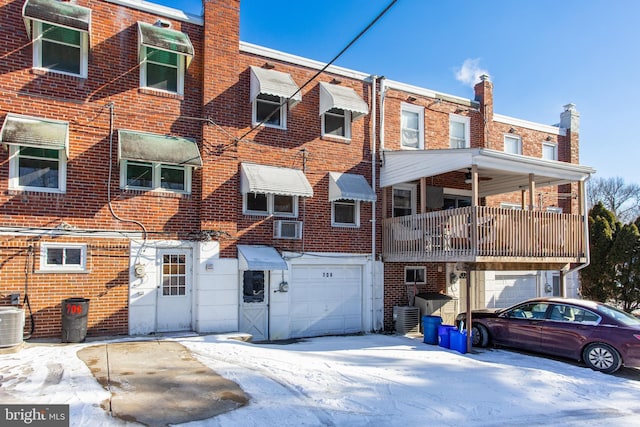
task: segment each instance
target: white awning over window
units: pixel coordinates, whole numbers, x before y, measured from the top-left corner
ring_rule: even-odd
[[[368,105],[352,88],[320,82],[320,116],[333,108],[345,110],[351,112],[353,122],[364,115],[368,114]]]
[[[23,6],[23,16],[29,37],[31,37],[31,30],[30,25],[32,20],[48,23],[89,33],[91,24],[91,9],[68,2],[64,2],[55,0],[27,0]]]
[[[284,98],[288,100],[290,109],[296,104],[301,101],[302,97],[299,88],[293,79],[290,74],[273,70],[250,66],[251,78],[250,101],[254,102],[256,98],[259,94],[265,94]]]
[[[45,119],[8,113],[0,131],[0,143],[58,150],[64,150],[68,158],[68,143],[69,135],[67,122],[49,119]]]
[[[171,165],[183,165],[202,168],[203,164],[197,144],[193,139],[160,135],[148,133],[124,130],[118,130],[119,152],[119,159],[132,160],[161,163]]]
[[[239,270],[256,270],[260,271],[265,270],[287,270],[288,268],[286,262],[274,247],[262,245],[237,245],[239,262]]]
[[[194,55],[194,48],[187,34],[181,32],[173,29],[141,22],[138,22],[139,43],[141,48],[144,46],[167,51],[183,55],[186,57],[186,66],[188,67]]]
[[[372,202],[376,200],[376,194],[375,193],[362,175],[352,174],[347,173],[329,172],[329,201],[332,202],[338,200],[352,200]]]
[[[246,163],[241,163],[241,190],[242,194],[251,193],[261,193],[308,197],[313,197],[313,190],[302,170],[286,168]]]

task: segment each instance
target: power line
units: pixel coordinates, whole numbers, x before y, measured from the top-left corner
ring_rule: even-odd
[[[288,103],[288,99],[292,98],[300,92],[320,75],[351,47],[356,42],[374,25],[385,15],[398,0],[392,0],[362,31],[354,38],[330,61],[312,77],[305,82],[301,87],[288,98],[281,102],[279,106],[275,109],[260,122],[255,125],[241,136],[238,141],[242,140],[262,125],[267,121],[286,104]]]

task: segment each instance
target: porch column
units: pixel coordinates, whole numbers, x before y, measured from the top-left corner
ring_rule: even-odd
[[[420,178],[420,212],[422,213],[426,213],[426,179],[427,178],[424,177]]]
[[[478,182],[478,169],[477,165],[472,165],[471,171],[472,179],[472,206],[471,225],[470,223],[471,230],[470,234],[472,251],[474,256],[477,254],[478,244],[478,207],[479,203]]]
[[[533,211],[534,209],[535,211],[535,179],[534,174],[529,174],[529,210]]]

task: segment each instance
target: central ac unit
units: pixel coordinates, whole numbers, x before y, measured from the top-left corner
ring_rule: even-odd
[[[303,222],[299,221],[285,220],[275,220],[274,223],[274,238],[289,239],[302,239],[302,228]]]

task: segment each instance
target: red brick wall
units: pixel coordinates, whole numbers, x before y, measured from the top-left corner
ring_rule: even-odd
[[[121,239],[95,239],[60,237],[56,238],[2,237],[0,241],[1,276],[0,305],[10,305],[10,294],[20,293],[20,307],[24,309],[26,314],[25,334],[30,334],[32,312],[35,326],[33,337],[61,337],[61,303],[64,299],[78,297],[90,299],[87,323],[87,336],[128,334],[129,242]],[[40,262],[41,244],[45,242],[52,243],[83,243],[87,245],[87,273],[54,273],[41,271]],[[29,306],[24,303],[25,292],[28,296]]]

